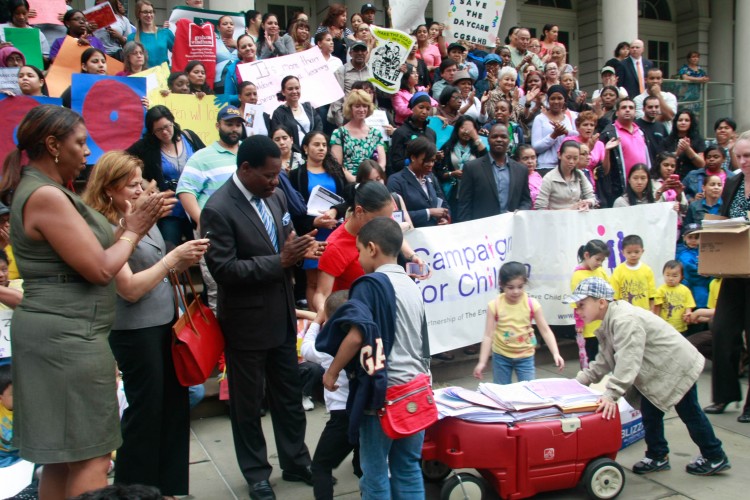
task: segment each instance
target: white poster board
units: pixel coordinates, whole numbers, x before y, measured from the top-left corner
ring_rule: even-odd
[[[493,48],[496,44],[498,31],[501,21],[506,0],[433,0],[433,15],[435,20],[446,25],[447,29],[443,34],[448,44],[462,40]]]

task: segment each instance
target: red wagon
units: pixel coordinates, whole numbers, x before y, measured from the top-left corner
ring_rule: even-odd
[[[623,490],[625,480],[623,468],[614,461],[621,444],[621,429],[619,415],[610,420],[603,420],[600,414],[546,421],[511,424],[499,423],[476,423],[448,417],[427,428],[422,454],[424,476],[429,480],[445,480],[441,492],[441,500],[480,500],[488,484],[503,499],[520,499],[530,497],[538,493],[573,488],[581,481],[590,496],[597,499],[613,499]],[[454,469],[477,469],[482,477],[467,473],[450,474]]]

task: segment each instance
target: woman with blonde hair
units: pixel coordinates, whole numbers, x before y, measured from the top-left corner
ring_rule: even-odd
[[[198,262],[208,247],[208,239],[188,241],[168,253],[158,227],[154,224],[145,233],[124,265],[114,277],[117,293],[114,324],[109,335],[109,344],[122,374],[128,406],[121,420],[123,444],[118,450],[114,483],[129,484],[144,484],[157,487],[164,496],[188,495],[189,439],[189,418],[188,389],[178,382],[171,353],[172,325],[176,319],[172,287],[168,279]],[[121,151],[111,151],[103,155],[92,170],[83,199],[89,206],[103,215],[115,231],[131,206],[150,191],[143,189],[142,161]]]
[[[128,35],[127,40],[141,43],[145,48],[148,55],[148,59],[152,67],[158,66],[165,62],[169,63],[169,54],[172,50],[175,38],[174,34],[171,30],[164,28],[159,28],[155,22],[155,12],[154,7],[150,0],[140,0],[136,3],[135,16],[137,20],[137,28],[135,32]]]
[[[384,169],[386,164],[386,158],[382,134],[378,128],[367,125],[365,120],[372,114],[375,108],[372,98],[365,90],[352,90],[344,101],[343,110],[344,118],[349,121],[343,126],[334,131],[331,138],[331,154],[336,161],[344,166],[344,171],[348,182],[354,182],[360,163],[367,159],[375,159]]]

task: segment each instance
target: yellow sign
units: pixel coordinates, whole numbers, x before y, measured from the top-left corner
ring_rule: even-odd
[[[157,97],[152,94],[154,94],[161,90],[167,90],[168,88],[167,81],[170,74],[170,70],[168,64],[165,62],[159,66],[147,69],[141,72],[130,75],[132,77],[143,77],[147,79],[147,95],[149,99],[153,99]]]
[[[207,146],[219,139],[218,132],[216,128],[217,117],[219,109],[215,102],[215,96],[207,95],[200,99],[193,95],[171,93],[165,97],[158,92],[154,92],[153,96],[149,95],[149,106],[163,105],[170,109],[174,116],[176,121],[182,129],[188,129],[196,133]]]

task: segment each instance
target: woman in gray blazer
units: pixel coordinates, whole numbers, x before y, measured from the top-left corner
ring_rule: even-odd
[[[133,248],[132,256],[115,277],[117,296],[115,321],[108,340],[123,377],[126,397],[129,405],[122,418],[123,443],[117,454],[115,483],[144,484],[156,487],[166,496],[188,495],[189,441],[188,389],[180,385],[176,377],[171,352],[171,327],[176,318],[173,294],[168,274],[181,272],[199,261],[208,246],[208,239],[188,241],[168,253],[159,229],[154,225]],[[93,168],[83,200],[90,206],[104,215],[114,227],[124,224],[123,217],[140,198],[150,194],[142,189],[142,164],[140,160],[121,151],[105,153]]]

